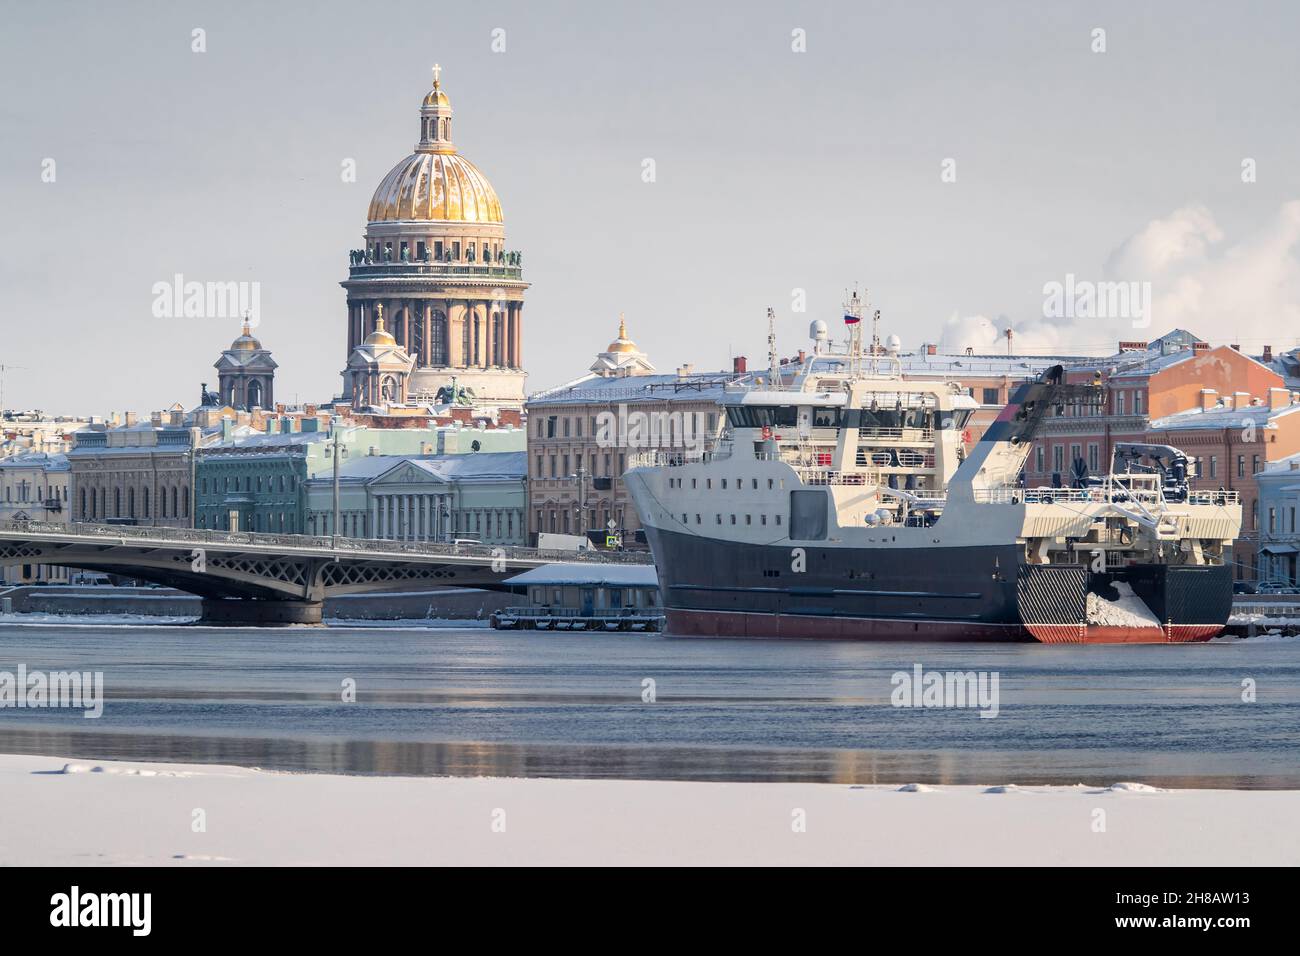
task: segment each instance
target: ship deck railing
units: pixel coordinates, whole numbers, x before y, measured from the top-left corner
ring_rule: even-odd
[[[661,608],[622,608],[586,610],[575,608],[528,605],[503,608],[493,613],[490,619],[492,627],[498,629],[558,630],[662,631],[665,617]]]
[[[1145,505],[1162,506],[1167,504],[1224,505],[1240,503],[1240,494],[1236,491],[1190,491],[1184,501],[1170,502],[1159,489],[1133,487],[1121,480],[1087,488],[1023,487],[1010,487],[974,490],[974,500],[979,503],[1001,503],[1006,504],[1071,502],[1094,503],[1139,503]]]

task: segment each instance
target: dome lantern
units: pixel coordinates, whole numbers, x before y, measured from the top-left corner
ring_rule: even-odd
[[[440,86],[441,65],[435,64],[432,69],[433,73],[433,85],[431,91],[425,97],[421,107],[421,138],[416,148],[417,152],[434,153],[455,153],[456,149],[451,140],[451,121],[452,111],[449,99]]]

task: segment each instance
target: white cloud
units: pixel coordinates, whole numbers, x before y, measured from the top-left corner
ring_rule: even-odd
[[[1097,343],[1114,343],[1122,339],[1150,339],[1180,326],[1212,342],[1238,342],[1254,353],[1271,343],[1276,351],[1296,345],[1300,337],[1300,201],[1288,201],[1262,228],[1230,242],[1208,209],[1196,204],[1185,206],[1160,219],[1153,220],[1117,246],[1108,257],[1101,277],[1077,276],[1078,281],[1121,281],[1151,284],[1150,325],[1137,326],[1132,318],[1036,318],[1026,321],[997,323],[983,315],[967,316],[951,315],[941,328],[940,347],[952,353],[970,347],[979,353],[1005,350],[1004,328],[1013,327],[1015,350],[1039,353],[1080,353],[1098,350]],[[1053,276],[1044,282],[1062,282],[1065,276]]]

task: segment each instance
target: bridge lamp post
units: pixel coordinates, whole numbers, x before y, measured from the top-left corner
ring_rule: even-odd
[[[587,519],[587,478],[590,477],[584,462],[580,460],[576,473],[568,476],[567,480],[576,481],[578,492],[578,526],[579,532],[584,538],[587,533],[586,523]]]
[[[340,519],[340,473],[339,469],[340,447],[338,430],[332,423],[331,427],[332,437],[332,499],[331,548],[337,549],[339,523]]]

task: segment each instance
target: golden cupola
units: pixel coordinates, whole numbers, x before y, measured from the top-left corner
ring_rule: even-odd
[[[386,330],[383,315],[383,304],[377,304],[375,308],[375,319],[374,328],[364,340],[363,344],[367,346],[396,346],[397,342],[394,336]]]
[[[620,321],[619,325],[618,336],[614,341],[610,343],[607,349],[607,353],[618,354],[627,354],[638,353],[639,350],[633,341],[628,338],[624,317],[620,314]]]
[[[424,99],[420,110],[421,136],[414,152],[392,168],[373,194],[368,213],[369,222],[445,222],[504,223],[501,204],[491,184],[481,171],[458,153],[451,137],[452,104],[440,84],[440,67],[435,64],[433,86]]]
[[[252,335],[250,320],[245,317],[240,336],[235,339],[230,346],[230,351],[252,351],[261,350],[262,346],[259,340]]]

